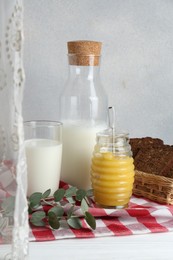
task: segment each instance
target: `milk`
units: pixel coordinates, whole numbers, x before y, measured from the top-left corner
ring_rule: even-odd
[[[66,182],[70,184],[79,188],[86,189],[92,188],[91,187],[90,175],[91,159],[92,155],[96,141],[96,133],[104,129],[104,127],[100,127],[80,126],[70,125],[63,123],[63,147],[62,168],[61,179]]]
[[[60,173],[61,169],[62,149],[62,144],[54,140],[44,139],[31,139],[26,141],[25,142],[25,146],[27,163],[28,181],[28,190],[27,195],[29,196],[35,192],[44,192],[50,188],[51,190],[51,195],[58,189],[59,185]]]

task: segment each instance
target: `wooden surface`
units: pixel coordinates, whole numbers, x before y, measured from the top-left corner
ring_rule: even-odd
[[[173,258],[173,233],[169,232],[165,233],[159,233],[143,235],[138,235],[115,237],[111,237],[88,239],[69,239],[46,242],[30,242],[29,251],[29,259],[32,260],[55,260],[59,259],[66,260],[70,259],[75,260],[117,260],[172,260]],[[0,246],[0,255],[9,248],[6,246]],[[4,258],[0,258],[1,260]]]
[[[71,258],[74,260],[86,260],[90,259],[97,260],[114,260],[112,259],[121,260],[140,260],[173,260],[173,233],[169,232],[167,233],[159,233],[143,235],[138,235],[115,237],[111,237],[88,239],[70,239],[48,242],[38,243],[30,242],[30,259],[33,260],[39,259],[46,260],[51,256],[51,260],[60,259],[66,260]]]

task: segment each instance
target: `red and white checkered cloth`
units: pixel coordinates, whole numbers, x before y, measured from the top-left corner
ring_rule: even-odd
[[[97,208],[94,204],[89,208],[89,212],[96,218],[96,230],[91,230],[84,219],[80,210],[77,210],[76,213],[81,216],[81,220],[83,225],[82,229],[76,230],[71,228],[64,222],[64,226],[57,230],[52,230],[46,227],[36,227],[32,226],[30,229],[30,241],[46,241],[59,239],[76,238],[91,238],[109,236],[118,236],[125,235],[142,234],[173,231],[173,206],[163,205],[155,203],[143,198],[138,198],[132,195],[129,205],[128,209],[109,209]],[[68,187],[66,184],[63,188]]]

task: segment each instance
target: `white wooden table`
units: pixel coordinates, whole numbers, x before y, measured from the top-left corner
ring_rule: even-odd
[[[110,260],[108,259],[125,260],[123,259],[134,260],[173,260],[173,233],[169,232],[170,233],[165,233],[142,235],[137,235],[116,237],[112,237],[85,239],[75,239],[54,241],[50,242],[36,243],[30,243],[30,259],[34,260],[39,259],[45,260],[50,258],[51,260],[60,259],[86,260],[90,259],[97,260]]]
[[[59,260],[57,259],[66,260],[70,259],[75,260],[117,260],[173,260],[173,232],[168,232],[166,233],[159,233],[143,235],[136,235],[115,237],[111,237],[83,239],[69,239],[59,240],[47,242],[30,242],[29,247],[29,259],[32,260]],[[8,248],[8,246],[1,246],[1,254],[3,250],[5,252]]]
[[[98,260],[140,260],[173,260],[173,232],[168,232],[166,233],[159,233],[143,235],[137,235],[114,237],[110,237],[79,239],[69,239],[59,240],[47,242],[29,242],[29,260],[56,260],[61,259],[66,260],[70,259],[75,260],[91,260],[89,259]],[[0,255],[5,254],[10,247],[2,244],[0,247],[1,250]],[[0,260],[4,260],[1,257]]]

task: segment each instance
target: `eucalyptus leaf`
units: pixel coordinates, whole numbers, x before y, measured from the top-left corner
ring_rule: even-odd
[[[50,212],[51,214],[53,212],[57,217],[61,218],[62,217],[64,213],[64,209],[62,207],[58,206],[56,206],[52,207],[48,212],[48,216]]]
[[[6,217],[1,217],[0,215],[0,233],[1,235],[3,231],[8,225],[8,218]]]
[[[48,197],[49,197],[50,193],[51,193],[51,189],[49,189],[42,194],[42,199],[44,199]]]
[[[50,228],[57,229],[61,226],[60,225],[59,221],[55,213],[52,211],[53,212],[49,212],[48,217],[48,219],[49,225],[52,227]]]
[[[85,199],[82,199],[81,204],[81,208],[84,214],[87,210],[88,212],[88,205]]]
[[[82,189],[78,189],[80,190],[77,190],[76,195],[76,200],[81,201],[82,201],[82,200],[86,195],[86,191]]]
[[[28,213],[31,214],[32,214],[33,210],[32,205],[31,203],[28,207]]]
[[[65,196],[66,198],[71,197],[76,195],[77,188],[72,186],[73,187],[68,188],[65,193]]]
[[[45,222],[43,220],[46,216],[45,212],[43,211],[38,211],[34,212],[31,216],[30,222],[34,225],[37,226],[45,226]]]
[[[80,219],[76,217],[72,217],[68,219],[67,218],[67,222],[69,226],[75,229],[79,229],[83,227],[82,226]]]
[[[37,206],[41,205],[42,193],[40,192],[36,192],[32,194],[29,198],[29,200],[31,208],[33,208]]]
[[[74,204],[75,202],[75,200],[71,197],[66,198],[67,200],[70,204]]]
[[[1,205],[2,209],[5,213],[5,215],[12,216],[14,211],[15,203],[15,197],[11,196],[12,197],[8,197],[4,199]]]
[[[54,197],[55,201],[57,202],[63,199],[63,198],[65,194],[65,190],[62,188],[58,189],[56,192],[55,190]]]
[[[67,218],[71,218],[72,215],[74,210],[74,206],[73,204],[69,210],[68,210],[67,214]]]
[[[85,219],[88,225],[94,230],[96,229],[96,223],[95,219],[89,212],[85,212]]]
[[[89,189],[88,191],[87,189],[86,196],[89,197],[93,197],[93,189]]]

